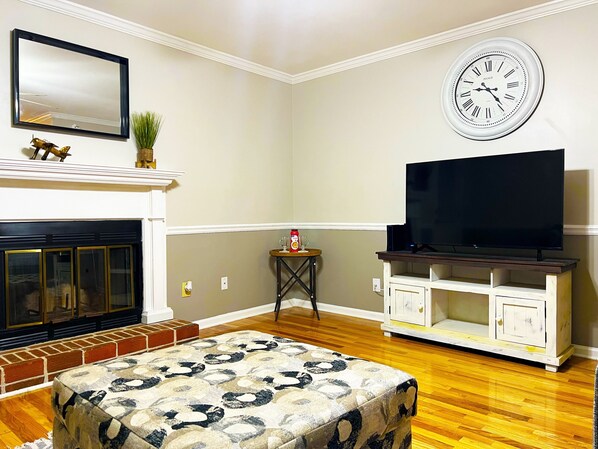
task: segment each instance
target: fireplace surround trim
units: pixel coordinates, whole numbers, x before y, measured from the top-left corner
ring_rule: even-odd
[[[153,323],[173,318],[173,312],[167,303],[166,268],[166,188],[184,172],[63,163],[51,161],[0,159],[0,196],[3,200],[3,206],[0,210],[0,221],[103,220],[137,219],[142,221],[143,283],[143,300],[142,323]]]

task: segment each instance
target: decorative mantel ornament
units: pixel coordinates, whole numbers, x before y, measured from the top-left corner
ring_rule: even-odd
[[[47,141],[36,137],[32,134],[32,139],[30,143],[34,149],[34,152],[30,159],[35,160],[40,150],[45,151],[40,160],[46,160],[50,153],[59,158],[59,162],[63,162],[66,157],[72,155],[68,151],[70,150],[71,146],[65,146],[59,149],[58,150],[58,146],[53,143]]]
[[[138,150],[138,156],[135,165],[138,168],[156,168],[156,161],[153,157],[153,147],[160,130],[162,121],[162,117],[154,112],[146,112],[142,113],[132,113],[131,120],[132,130],[135,137],[136,143]]]

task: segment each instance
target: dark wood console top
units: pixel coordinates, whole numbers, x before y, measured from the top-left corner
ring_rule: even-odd
[[[561,273],[572,270],[577,266],[578,259],[547,258],[539,262],[535,258],[523,257],[509,257],[494,255],[477,255],[461,253],[446,253],[426,252],[412,253],[408,251],[379,251],[375,252],[380,260],[389,261],[398,261],[422,263],[456,265],[484,267],[491,267],[518,270],[537,271],[547,273]]]

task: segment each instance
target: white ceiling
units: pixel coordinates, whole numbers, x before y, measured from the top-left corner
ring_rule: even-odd
[[[546,3],[558,3],[544,0],[71,0],[73,2],[189,41],[291,75],[296,75],[454,29]]]

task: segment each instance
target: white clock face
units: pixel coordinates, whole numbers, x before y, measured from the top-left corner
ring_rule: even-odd
[[[443,110],[448,122],[457,132],[466,137],[479,140],[487,140],[503,136],[513,131],[524,123],[534,111],[540,99],[543,85],[543,74],[541,65],[535,53],[523,43],[510,39],[503,38],[485,41],[473,47],[459,57],[447,75],[443,88]]]

